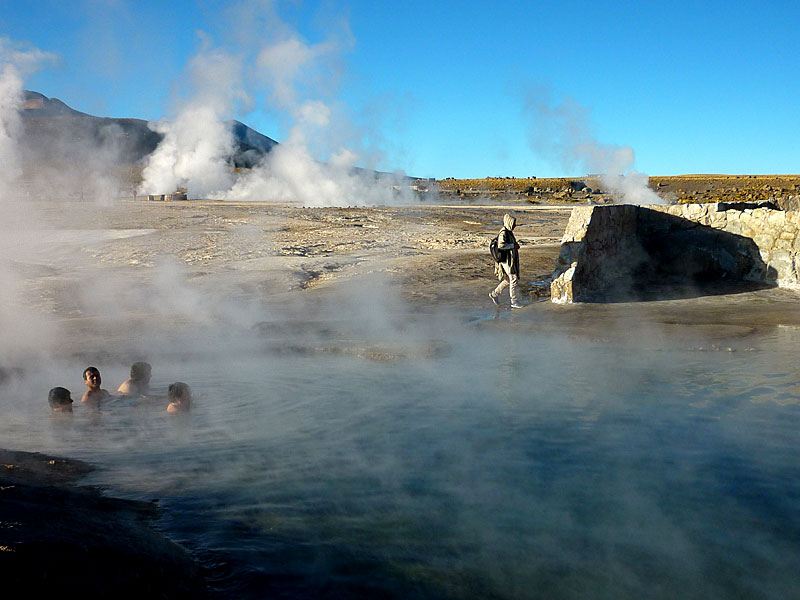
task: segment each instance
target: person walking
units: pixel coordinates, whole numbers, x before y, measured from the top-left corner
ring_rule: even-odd
[[[506,213],[503,218],[503,227],[498,236],[498,249],[505,254],[505,260],[496,263],[495,268],[496,275],[500,281],[496,288],[489,293],[489,297],[495,305],[499,305],[498,297],[508,286],[511,306],[516,309],[524,307],[519,301],[517,291],[519,276],[519,246],[513,233],[516,223],[516,218]]]

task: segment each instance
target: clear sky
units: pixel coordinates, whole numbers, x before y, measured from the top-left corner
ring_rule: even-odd
[[[274,102],[275,87],[252,75],[261,52],[272,45],[293,38],[304,52],[303,73],[292,73],[293,101],[319,100],[332,107],[337,123],[334,137],[346,145],[354,140],[375,167],[428,177],[578,176],[592,169],[580,154],[587,147],[631,147],[636,157],[634,169],[652,175],[695,173],[800,173],[800,6],[796,1],[616,2],[563,1],[555,2],[444,2],[411,0],[395,3],[354,0],[248,2],[248,12],[237,3],[218,0],[102,0],[40,1],[0,0],[0,37],[56,55],[57,59],[26,78],[25,87],[60,99],[76,109],[96,115],[156,120],[173,116],[180,95],[186,95],[188,65],[196,53],[220,48],[241,60],[246,100],[236,102],[230,115],[282,142],[297,115],[289,102]],[[579,143],[566,143],[578,121]]]

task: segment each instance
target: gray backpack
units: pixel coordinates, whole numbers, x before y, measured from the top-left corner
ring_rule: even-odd
[[[507,262],[508,258],[508,250],[503,250],[498,247],[498,241],[497,237],[493,237],[490,242],[489,246],[489,250],[495,262],[500,263]]]

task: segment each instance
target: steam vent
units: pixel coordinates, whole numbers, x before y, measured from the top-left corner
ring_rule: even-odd
[[[574,209],[566,229],[551,285],[551,300],[556,303],[657,300],[746,291],[763,287],[800,287],[800,211],[783,211],[771,203],[711,203],[662,206],[646,206],[624,205],[579,207]]]

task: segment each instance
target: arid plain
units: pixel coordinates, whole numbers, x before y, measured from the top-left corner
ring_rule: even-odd
[[[537,199],[511,191],[465,198],[442,184],[437,194],[427,194],[417,203],[399,206],[311,208],[272,203],[195,200],[172,202],[120,199],[104,204],[72,201],[34,202],[30,206],[39,235],[23,236],[31,247],[16,264],[30,304],[53,316],[68,335],[76,352],[90,352],[81,333],[88,325],[104,339],[122,341],[136,326],[160,320],[164,327],[182,324],[193,309],[191,302],[181,302],[178,296],[194,294],[220,303],[289,307],[338,289],[351,290],[357,303],[359,286],[378,282],[409,311],[489,311],[486,293],[494,284],[488,240],[499,231],[505,211],[518,216],[517,236],[521,244],[523,298],[534,307],[515,318],[518,325],[547,313],[553,327],[571,327],[582,321],[597,323],[600,315],[620,313],[619,319],[629,318],[631,310],[658,321],[778,323],[799,321],[793,291],[774,290],[685,301],[649,302],[636,306],[550,307],[548,285],[559,250],[561,237],[573,206],[609,200],[585,191],[560,194],[572,180],[563,179],[540,185]],[[693,198],[702,193],[715,200],[771,199],[785,203],[795,202],[800,177],[689,176],[658,179],[650,184],[672,202],[686,200],[674,193],[693,189]],[[99,304],[86,299],[96,287],[107,297]],[[486,189],[497,183],[483,180]],[[298,321],[311,316],[297,314]]]

